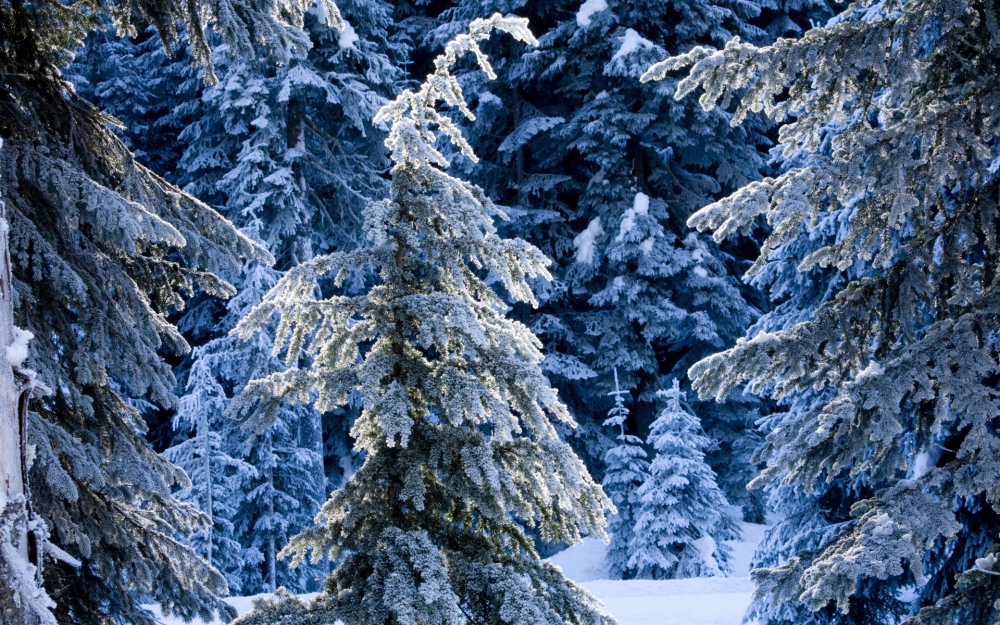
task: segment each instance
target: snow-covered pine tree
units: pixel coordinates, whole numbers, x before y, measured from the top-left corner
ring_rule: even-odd
[[[683,408],[681,402],[685,396],[675,379],[671,389],[658,391],[657,395],[665,399],[666,405],[651,426],[647,442],[655,451],[647,477],[637,493],[640,504],[636,513],[628,567],[633,570],[637,578],[662,579],[723,575],[730,572],[729,561],[732,550],[722,541],[739,539],[739,528],[730,516],[728,503],[717,483],[715,474],[705,461],[704,451],[711,442],[704,434],[699,420]]]
[[[631,554],[630,547],[633,539],[636,516],[640,505],[638,490],[649,477],[649,463],[645,460],[647,456],[640,438],[626,433],[625,424],[628,413],[623,397],[630,392],[620,390],[616,371],[615,376],[615,391],[609,394],[614,397],[615,405],[609,412],[609,418],[603,423],[607,427],[616,428],[618,445],[604,453],[605,475],[601,485],[618,512],[610,516],[608,524],[610,543],[607,550],[606,562],[610,576],[614,579],[626,579],[631,577],[628,563]]]
[[[248,338],[280,314],[277,348],[286,350],[286,364],[295,365],[303,353],[313,361],[307,369],[292,368],[249,385],[238,407],[245,412],[284,396],[315,402],[321,410],[344,403],[354,388],[364,397],[364,409],[352,431],[365,462],[323,507],[317,526],[294,539],[286,551],[300,563],[311,549],[314,561],[328,554],[337,565],[310,611],[327,620],[340,619],[349,625],[365,623],[613,623],[598,610],[591,596],[538,557],[524,527],[535,527],[546,540],[573,543],[583,535],[603,536],[608,500],[567,444],[558,437],[551,420],[573,421],[537,365],[541,360],[538,341],[524,325],[504,318],[505,305],[490,285],[492,281],[520,302],[535,303],[525,277],[547,275],[545,257],[525,241],[499,238],[492,220],[503,214],[480,189],[443,172],[448,163],[434,146],[439,128],[470,159],[476,158],[455,124],[435,109],[440,100],[472,116],[451,70],[461,54],[472,52],[487,76],[495,75],[479,45],[495,28],[534,44],[525,20],[497,15],[471,22],[469,32],[451,41],[418,92],[407,90],[381,110],[375,121],[393,125],[387,141],[393,161],[390,199],[369,205],[364,223],[370,245],[356,251],[322,256],[291,269],[236,331]],[[315,298],[317,278],[332,273],[339,284],[367,268],[378,270],[379,282],[363,295]],[[269,613],[297,607],[285,600],[243,618],[242,623],[270,623]]]
[[[0,3],[0,96],[0,133],[6,140],[0,156],[0,188],[7,204],[15,320],[36,337],[29,345],[27,362],[55,392],[34,402],[27,418],[27,441],[37,453],[29,477],[34,510],[50,528],[53,542],[72,556],[44,566],[45,587],[58,590],[54,612],[60,623],[150,623],[139,603],[158,600],[167,612],[189,617],[231,611],[216,596],[225,590],[224,578],[175,537],[196,528],[204,519],[170,495],[171,487],[187,480],[182,472],[153,453],[141,436],[146,427],[130,402],[148,401],[167,408],[173,404],[174,378],[158,350],[184,351],[187,346],[165,315],[181,306],[194,284],[216,295],[232,294],[232,287],[217,277],[220,272],[234,272],[249,258],[267,259],[267,252],[241,235],[217,213],[140,165],[108,127],[109,119],[69,92],[59,70],[108,13],[124,35],[153,22],[168,45],[176,40],[176,23],[184,22],[197,49],[206,40],[201,19],[210,18],[236,54],[252,54],[243,43],[255,38],[280,61],[307,45],[299,25],[309,3],[302,0],[227,3],[162,0],[141,3],[67,4],[54,0]],[[196,59],[209,66],[207,55],[196,54]],[[20,458],[30,449],[19,444]]]
[[[238,540],[233,521],[239,507],[246,497],[251,481],[258,476],[255,467],[230,453],[234,446],[234,423],[222,417],[229,400],[224,389],[217,379],[220,364],[211,355],[202,356],[198,347],[188,378],[185,395],[180,399],[178,409],[173,419],[173,430],[186,439],[166,450],[163,455],[170,462],[184,469],[192,484],[176,494],[179,500],[195,505],[211,522],[186,539],[211,564],[224,573],[230,593],[239,593],[243,587],[242,573],[244,569],[258,565],[262,559],[260,552],[246,549]]]
[[[171,103],[168,78],[164,71],[167,64],[167,57],[153,28],[148,28],[136,38],[118,36],[112,29],[94,31],[87,38],[85,45],[75,53],[73,62],[66,70],[66,76],[71,80],[78,95],[120,122],[121,126],[114,129],[137,160],[158,173],[164,172],[163,163],[156,159],[157,146],[175,137],[161,137],[153,129],[154,122],[168,113],[167,108]]]
[[[791,401],[811,389],[829,396],[796,413],[768,435],[768,467],[761,479],[780,483],[808,498],[821,482],[849,480],[858,488],[839,490],[851,515],[808,547],[754,573],[757,604],[785,602],[804,606],[815,623],[900,622],[925,625],[1000,622],[1000,577],[993,571],[1000,533],[997,420],[997,242],[997,68],[990,55],[1000,46],[1000,30],[993,5],[961,1],[857,2],[824,27],[811,29],[800,41],[782,40],[762,49],[735,40],[719,51],[701,48],[652,68],[647,79],[692,66],[677,96],[702,88],[701,104],[707,108],[743,95],[733,120],[738,124],[748,110],[761,110],[784,124],[779,137],[786,155],[798,152],[814,157],[774,178],[753,184],[693,216],[690,222],[723,238],[764,214],[774,227],[752,272],[784,260],[777,253],[790,243],[808,237],[827,212],[847,209],[837,238],[801,259],[799,270],[871,268],[837,285],[827,303],[780,332],[762,333],[696,365],[691,372],[701,393],[720,398],[738,384]]]
[[[27,355],[27,342],[33,336],[13,326],[13,292],[10,272],[4,271],[0,276],[0,342],[4,348],[4,364],[0,366],[0,622],[16,625],[56,625],[51,610],[55,605],[42,587],[40,575],[41,570],[39,533],[30,526],[39,522],[32,518],[30,496],[25,472],[28,466],[28,452],[25,448],[24,408],[32,388],[24,383],[31,379],[19,369]],[[0,261],[4,268],[10,265],[6,205],[0,197]],[[0,138],[0,150],[4,142]]]
[[[627,385],[636,389],[637,402],[633,409],[638,433],[646,432],[656,413],[655,391],[661,387],[660,375],[672,374],[682,378],[688,366],[702,356],[734,342],[758,314],[735,279],[740,262],[707,238],[684,228],[684,219],[723,189],[732,189],[758,177],[764,162],[757,145],[767,144],[759,128],[730,129],[725,112],[702,113],[692,103],[675,103],[670,85],[645,88],[635,80],[649,64],[674,51],[685,50],[698,43],[722,43],[736,34],[755,39],[763,35],[749,23],[759,10],[755,3],[703,0],[695,2],[590,3],[549,33],[543,58],[535,60],[572,106],[565,109],[566,122],[539,134],[534,154],[542,161],[557,158],[574,178],[574,191],[566,197],[565,223],[572,246],[562,258],[566,313],[559,315],[567,327],[566,337],[553,346],[577,358],[607,381],[616,367]],[[724,410],[696,406],[727,458],[747,427],[747,414],[754,412],[754,403],[734,399]],[[760,517],[757,504],[745,497],[746,462],[721,462],[720,471],[744,474],[726,482],[748,517]]]

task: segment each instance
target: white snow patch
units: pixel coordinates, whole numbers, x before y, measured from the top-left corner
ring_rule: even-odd
[[[574,545],[560,552],[547,560],[553,564],[559,567],[567,577],[577,582],[587,582],[597,580],[607,580],[609,576],[606,560],[607,545],[603,541],[586,536],[581,544]]]
[[[700,552],[710,574],[710,576],[721,576],[722,572],[718,565],[716,558],[716,550],[717,546],[715,541],[710,535],[706,534],[692,542],[696,549]]]
[[[753,585],[749,579],[749,561],[768,526],[740,523],[743,540],[726,542],[733,550],[732,568],[734,572],[731,577],[712,577],[676,580],[609,580],[605,559],[607,546],[601,541],[591,537],[551,557],[548,561],[560,567],[565,575],[578,583],[603,602],[605,611],[614,616],[619,625],[741,625],[753,591]],[[256,597],[234,597],[225,599],[240,615],[249,612]],[[162,617],[158,606],[147,605],[161,625],[181,625],[182,621],[175,617]],[[223,625],[218,619],[207,624],[195,619],[190,625]],[[299,595],[305,601],[312,601],[317,594]]]
[[[31,332],[19,328],[15,326],[13,328],[13,343],[6,347],[6,359],[9,364],[14,367],[20,367],[28,355],[28,342],[35,337]]]
[[[608,580],[605,561],[606,545],[590,538],[551,557],[549,561],[560,567],[567,576],[577,582],[603,602],[605,611],[614,616],[619,625],[740,625],[751,599],[753,585],[749,579],[750,562],[757,545],[769,526],[740,523],[743,539],[739,541],[726,541],[733,551],[731,563],[733,576],[656,581],[648,580]]]
[[[890,536],[894,531],[895,525],[887,513],[883,513],[871,521],[872,527],[871,535],[878,536]]]
[[[653,48],[653,43],[639,35],[634,29],[627,29],[622,43],[618,51],[613,55],[612,60],[613,61],[630,54],[634,52],[641,47],[647,49]]]
[[[931,458],[931,454],[925,450],[917,454],[914,460],[913,467],[913,479],[920,479],[935,465]]]
[[[649,197],[642,192],[638,192],[635,196],[632,208],[625,211],[620,227],[619,233],[614,241],[621,242],[627,234],[631,232],[635,225],[636,217],[648,214],[649,202]]]
[[[577,250],[576,257],[577,262],[589,264],[593,262],[596,246],[596,239],[604,234],[600,217],[595,217],[589,224],[587,228],[574,238],[573,242],[574,246]]]
[[[997,562],[997,558],[995,554],[988,554],[986,557],[975,559],[975,564],[977,569],[984,571],[992,571]]]
[[[747,342],[750,344],[761,344],[769,342],[777,339],[777,334],[772,333],[765,331],[761,331],[753,337]]]
[[[344,28],[339,33],[338,44],[341,49],[356,49],[354,44],[359,41],[359,38],[351,24],[344,19]]]
[[[881,375],[885,373],[884,367],[876,361],[871,361],[856,377],[855,381],[860,381],[866,378]]]
[[[696,265],[692,270],[695,275],[702,278],[706,278],[708,275],[707,271],[700,265]]]
[[[652,249],[655,243],[655,239],[652,235],[639,244],[640,249],[644,255],[648,254]]]
[[[595,14],[608,8],[606,0],[586,0],[581,6],[576,16],[576,20],[579,27],[588,27],[591,23],[591,17]]]

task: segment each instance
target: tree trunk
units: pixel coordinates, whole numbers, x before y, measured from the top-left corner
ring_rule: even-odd
[[[211,469],[211,440],[207,413],[203,411],[199,428],[199,433],[202,439],[203,469],[205,473],[206,490],[205,497],[205,513],[209,518],[209,525],[207,530],[206,551],[206,561],[212,565],[213,549],[214,515],[213,506],[213,487]]]
[[[20,406],[22,386],[16,378],[6,356],[6,347],[13,342],[13,321],[11,276],[7,233],[8,225],[5,206],[0,199],[0,345],[4,348],[0,353],[0,398],[0,623],[7,625],[37,625],[41,623],[55,623],[49,609],[51,602],[40,587],[37,577],[38,569],[29,562],[28,504],[25,469],[25,435],[22,410]]]
[[[276,554],[275,541],[272,536],[267,542],[266,548],[267,584],[270,592],[276,591]],[[269,488],[267,500],[267,511],[269,518],[273,518],[274,514],[274,472],[273,461],[268,469],[267,480]],[[273,434],[269,431],[267,442],[267,453],[269,457],[273,454],[273,444],[272,440]]]

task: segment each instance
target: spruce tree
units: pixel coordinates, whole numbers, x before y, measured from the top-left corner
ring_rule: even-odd
[[[698,419],[684,409],[681,403],[685,396],[674,379],[672,389],[657,392],[667,404],[652,425],[647,442],[656,452],[650,464],[647,478],[637,491],[640,504],[637,510],[628,566],[640,578],[663,579],[721,575],[731,572],[728,561],[732,550],[721,541],[739,539],[739,528],[729,516],[728,502],[716,482],[715,474],[705,461],[704,450],[711,442],[704,434]]]
[[[782,40],[762,49],[736,40],[721,50],[699,49],[650,69],[647,79],[690,67],[690,74],[679,83],[678,98],[702,87],[701,104],[707,108],[739,98],[734,124],[754,109],[786,122],[780,133],[783,154],[797,161],[779,176],[753,184],[692,216],[691,223],[724,238],[764,215],[774,227],[751,274],[786,260],[781,251],[815,236],[818,227],[840,212],[836,234],[797,262],[799,271],[837,271],[824,304],[774,332],[763,332],[697,364],[691,372],[700,393],[718,398],[744,383],[799,407],[769,433],[762,481],[784,486],[803,499],[828,494],[845,499],[837,506],[847,513],[821,534],[801,539],[799,551],[772,556],[775,563],[752,573],[758,587],[754,609],[770,623],[787,622],[788,615],[766,605],[791,603],[814,623],[900,622],[925,625],[999,622],[1000,578],[993,569],[998,549],[997,391],[996,198],[997,71],[989,56],[1000,44],[995,8],[978,2],[856,2],[824,27],[811,29],[798,41]]]
[[[240,574],[248,565],[260,564],[260,553],[249,550],[240,544],[233,521],[238,508],[257,472],[254,466],[233,455],[234,423],[221,417],[228,403],[227,394],[217,378],[216,367],[219,363],[209,355],[200,354],[200,348],[195,350],[197,358],[190,372],[186,389],[173,420],[173,429],[185,439],[166,450],[162,455],[169,461],[183,469],[191,481],[190,486],[176,493],[178,499],[195,506],[205,514],[210,523],[193,533],[187,541],[225,576],[230,593],[237,594],[244,588]]]
[[[363,396],[364,408],[352,431],[365,462],[323,507],[316,526],[293,540],[286,552],[300,563],[311,549],[314,562],[327,554],[337,565],[311,610],[315,617],[348,623],[611,623],[587,593],[539,558],[525,528],[534,528],[548,541],[576,542],[585,534],[603,537],[606,497],[553,427],[552,419],[572,424],[572,418],[541,372],[539,342],[523,324],[504,318],[505,305],[494,288],[525,304],[535,303],[526,276],[548,276],[543,255],[525,241],[499,238],[492,220],[505,216],[479,188],[444,173],[448,163],[434,145],[439,128],[470,160],[476,158],[455,124],[435,109],[440,100],[472,117],[451,70],[461,54],[471,51],[488,77],[495,74],[478,44],[498,28],[524,42],[535,43],[524,19],[496,16],[471,22],[469,33],[456,37],[435,62],[435,70],[417,92],[406,90],[375,117],[393,126],[386,141],[393,161],[390,197],[365,209],[366,248],[323,256],[291,269],[236,330],[246,338],[280,314],[277,348],[286,350],[286,363],[292,367],[304,353],[311,361],[309,368],[291,368],[250,385],[238,408],[244,411],[282,396],[315,401],[320,410],[343,404],[354,389]],[[332,273],[340,284],[368,268],[377,271],[379,281],[363,295],[314,298],[317,278]],[[298,609],[287,599],[244,618],[243,623],[269,623],[277,613]]]
[[[604,454],[605,476],[601,484],[617,511],[609,518],[608,529],[610,540],[606,558],[609,574],[614,579],[625,579],[633,576],[628,564],[631,553],[630,548],[634,535],[635,523],[640,503],[637,491],[649,477],[649,464],[640,438],[626,433],[626,421],[628,410],[624,404],[624,396],[630,392],[620,390],[616,372],[615,379],[615,391],[609,394],[614,397],[615,405],[609,412],[609,417],[603,425],[619,430],[616,439],[619,444]]]

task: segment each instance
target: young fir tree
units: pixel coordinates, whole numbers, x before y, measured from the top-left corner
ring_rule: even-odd
[[[756,183],[693,216],[691,223],[725,237],[763,213],[775,228],[752,272],[784,260],[776,255],[783,246],[807,237],[828,211],[845,211],[837,238],[802,258],[798,270],[868,268],[831,285],[834,292],[825,304],[780,332],[761,334],[692,368],[700,392],[717,398],[743,383],[789,401],[813,392],[827,393],[823,401],[807,403],[768,435],[768,468],[760,479],[780,483],[808,498],[821,483],[851,482],[856,487],[838,489],[851,516],[801,550],[753,573],[758,586],[754,608],[770,622],[782,622],[786,616],[760,604],[791,603],[811,612],[811,623],[901,622],[924,625],[999,622],[1000,579],[995,570],[998,532],[997,399],[997,207],[997,68],[988,58],[1000,45],[1000,29],[993,6],[963,2],[856,3],[824,27],[811,30],[799,41],[781,40],[765,49],[734,41],[719,51],[700,49],[651,69],[649,79],[694,64],[677,96],[703,86],[702,105],[708,108],[744,93],[733,122],[739,123],[747,110],[762,110],[778,121],[792,116],[779,135],[785,153],[814,156],[775,178]]]
[[[200,348],[195,350],[196,360],[190,371],[185,395],[181,398],[173,423],[174,431],[187,438],[164,452],[164,458],[185,470],[192,484],[176,494],[178,499],[193,504],[209,518],[210,523],[189,536],[188,542],[224,575],[230,592],[236,594],[244,588],[240,574],[246,567],[261,563],[260,552],[246,549],[240,543],[232,521],[251,481],[258,476],[254,466],[231,454],[233,431],[232,422],[220,420],[229,401],[225,391],[217,379],[217,362],[209,355],[203,355]]]
[[[604,453],[605,473],[602,485],[617,512],[610,516],[608,527],[610,541],[606,557],[609,574],[613,579],[626,579],[633,576],[628,563],[631,555],[630,546],[633,540],[636,517],[640,504],[638,490],[649,478],[649,464],[640,438],[627,434],[625,427],[628,410],[624,405],[624,396],[630,392],[620,390],[616,373],[615,378],[615,391],[609,394],[615,397],[615,405],[609,412],[609,417],[603,425],[618,429],[617,440],[619,444]]]
[[[109,12],[125,35],[153,22],[167,45],[176,43],[178,22],[186,23],[198,60],[210,69],[201,19],[211,19],[236,55],[254,54],[245,43],[255,38],[280,62],[308,45],[299,26],[308,3],[294,0],[279,4],[255,0],[238,3],[160,1],[77,5],[45,1],[0,3],[1,135],[6,139],[0,158],[0,190],[6,202],[10,237],[12,283],[17,321],[34,335],[26,361],[55,392],[33,403],[19,455],[35,452],[30,479],[33,510],[51,530],[51,540],[73,557],[43,567],[45,585],[56,596],[55,618],[64,623],[147,623],[152,620],[139,604],[158,600],[169,613],[210,618],[218,609],[231,613],[216,597],[226,589],[224,579],[193,550],[177,541],[176,535],[194,529],[204,518],[171,496],[171,486],[186,483],[184,473],[152,452],[142,437],[145,425],[131,404],[148,401],[167,408],[174,404],[172,373],[158,353],[161,348],[183,352],[187,346],[165,315],[180,308],[195,283],[217,295],[232,294],[232,288],[217,277],[218,272],[236,271],[247,258],[268,256],[212,210],[142,166],[108,127],[110,119],[70,92],[59,72],[88,33],[100,26]]]
[[[308,354],[312,366],[275,374],[249,386],[238,409],[288,396],[315,401],[321,410],[344,403],[354,388],[364,397],[364,409],[352,431],[365,462],[323,507],[317,526],[294,539],[286,551],[300,563],[311,549],[314,561],[328,554],[337,565],[311,610],[315,618],[360,623],[613,623],[597,609],[592,597],[538,557],[524,528],[535,528],[547,541],[577,542],[583,534],[603,536],[606,497],[553,426],[552,419],[569,423],[573,420],[541,372],[539,343],[526,327],[503,316],[506,307],[491,282],[519,301],[535,303],[525,277],[547,275],[545,257],[525,241],[499,238],[492,220],[504,215],[481,190],[442,171],[449,164],[433,146],[439,128],[470,158],[476,158],[455,124],[434,108],[441,100],[472,117],[451,70],[461,54],[472,51],[486,75],[495,75],[478,44],[498,28],[525,42],[535,43],[524,19],[496,16],[471,22],[469,33],[455,38],[435,62],[435,70],[417,92],[407,90],[375,117],[393,126],[386,143],[394,160],[390,199],[368,205],[365,224],[369,246],[356,251],[322,256],[292,269],[237,330],[248,338],[280,313],[277,348],[286,349],[289,366]],[[331,272],[340,283],[368,267],[378,271],[378,283],[362,295],[315,299],[316,279]],[[280,613],[301,610],[293,599],[262,607],[243,623],[272,622]]]
[[[716,475],[705,461],[704,451],[711,442],[703,433],[699,420],[683,408],[681,402],[685,394],[680,391],[678,382],[674,380],[672,389],[657,392],[667,403],[651,427],[647,442],[656,452],[650,464],[648,476],[637,492],[640,504],[636,513],[628,566],[638,578],[663,579],[722,575],[730,572],[729,561],[732,550],[721,541],[739,539],[740,533],[738,527],[729,515],[729,504],[716,482]]]

